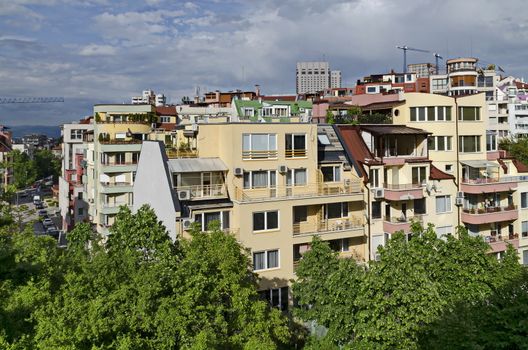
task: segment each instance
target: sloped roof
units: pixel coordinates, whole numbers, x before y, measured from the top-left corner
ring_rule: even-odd
[[[383,124],[361,124],[361,130],[368,132],[374,135],[386,135],[390,134],[407,135],[422,135],[433,134],[425,130],[406,126],[405,125]]]
[[[350,125],[337,125],[336,128],[337,133],[340,137],[345,147],[345,150],[352,160],[358,163],[373,165],[376,164],[382,164],[381,162],[377,161],[366,145],[360,134],[360,129],[358,126]],[[358,170],[365,179],[368,179],[368,174],[363,166],[357,166]]]
[[[456,178],[453,175],[445,173],[436,167],[432,164],[430,166],[430,174],[429,178],[432,180],[437,180],[452,179]]]
[[[175,116],[177,115],[176,106],[157,106],[156,109],[156,113],[157,115],[168,116]]]

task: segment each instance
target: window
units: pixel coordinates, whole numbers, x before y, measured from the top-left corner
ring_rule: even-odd
[[[425,184],[426,180],[426,167],[413,167],[412,170],[412,183],[416,185],[420,185]]]
[[[381,202],[377,201],[378,202],[372,202],[371,205],[371,211],[372,219],[380,219],[381,217]]]
[[[369,182],[372,187],[379,187],[380,185],[379,173],[379,169],[370,169],[369,174]]]
[[[171,121],[171,117],[169,116],[161,116],[160,118],[160,122],[163,123],[170,123]]]
[[[304,157],[306,156],[306,134],[285,134],[286,156],[287,158]]]
[[[78,213],[76,213],[80,216],[82,216],[84,213],[84,208],[80,207],[82,208],[78,208]]]
[[[443,196],[436,196],[436,213],[446,213],[451,211],[451,196],[449,195],[445,195]]]
[[[243,116],[246,117],[253,117],[254,115],[254,108],[250,108],[247,107],[243,108]]]
[[[521,195],[521,208],[524,209],[528,208],[528,192],[522,192]]]
[[[76,129],[72,129],[70,133],[70,138],[73,140],[82,140],[82,138],[83,130]]]
[[[225,230],[229,228],[229,211],[220,211],[218,212],[209,212],[197,214],[195,216],[195,222],[199,223],[201,230],[205,231],[209,230],[209,226],[213,221],[217,221],[220,225],[220,228]]]
[[[428,139],[428,149],[434,151],[451,151],[452,149],[452,137],[450,136],[429,136]]]
[[[137,164],[139,160],[139,157],[140,153],[138,152],[133,152],[132,155],[132,162],[133,164]]]
[[[260,270],[270,269],[279,267],[279,249],[275,250],[270,250],[258,252],[253,252],[253,265],[255,271]]]
[[[367,87],[367,93],[376,93],[376,87],[374,86],[372,87]]]
[[[126,133],[115,133],[115,139],[118,140],[125,140],[126,136]]]
[[[480,107],[459,107],[459,114],[458,119],[461,121],[479,121],[480,119]]]
[[[486,137],[486,149],[488,152],[491,151],[497,151],[497,135],[495,134],[487,134]]]
[[[321,171],[323,175],[323,181],[326,182],[336,182],[340,181],[340,178],[341,168],[338,164],[338,166],[329,166],[321,167]]]
[[[253,213],[253,231],[262,231],[269,230],[278,229],[279,225],[279,211],[268,211],[266,212],[257,212]]]
[[[452,164],[448,164],[446,165],[445,166],[445,171],[447,172],[451,172],[453,171]]]
[[[349,246],[350,246],[348,238],[342,238],[344,239],[329,240],[329,245],[332,250],[336,252],[347,252],[350,250]]]
[[[243,159],[268,159],[277,157],[277,141],[276,134],[243,134],[243,153],[242,155]]]
[[[481,151],[480,140],[480,136],[459,136],[459,151],[465,153],[475,152],[479,152]]]
[[[287,173],[287,186],[301,186],[306,185],[307,181],[307,174],[306,169],[290,169]]]
[[[528,237],[528,221],[522,221],[521,225],[521,229],[522,237]]]
[[[422,199],[414,199],[414,210],[415,214],[426,214],[426,202],[425,198],[420,198]]]
[[[84,199],[83,198],[83,192],[79,192],[77,195],[77,198],[80,200]]]
[[[440,226],[435,228],[438,239],[444,236],[452,235],[453,231],[453,226]]]
[[[269,289],[258,292],[261,299],[269,303],[270,307],[274,307],[284,311],[288,309],[288,287],[284,287],[280,288]]]
[[[307,207],[305,206],[298,206],[293,208],[294,218],[294,223],[306,222],[307,220]]]
[[[340,203],[331,203],[326,205],[326,215],[327,219],[343,218],[348,217],[348,203],[346,202],[342,202]]]
[[[268,171],[256,171],[244,172],[244,189],[266,188],[268,187],[272,188],[276,186],[276,170],[270,170]]]
[[[410,121],[451,121],[451,106],[431,106],[429,107],[410,107]]]

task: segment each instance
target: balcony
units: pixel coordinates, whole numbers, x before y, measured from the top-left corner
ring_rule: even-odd
[[[464,193],[473,194],[492,193],[499,192],[514,191],[517,187],[517,182],[522,181],[528,180],[528,176],[505,176],[507,177],[495,178],[489,178],[483,177],[468,179],[467,178],[462,180],[461,189]]]
[[[278,154],[278,150],[261,150],[263,151],[251,150],[253,151],[244,150],[242,153],[242,158],[245,160],[266,159],[277,159]]]
[[[364,234],[363,228],[364,224],[360,218],[356,217],[352,218],[347,218],[327,220],[323,220],[318,223],[307,222],[295,223],[293,225],[293,237],[305,235],[322,234],[328,234],[346,231],[356,231],[358,236],[363,236]],[[333,238],[325,238],[325,240]]]
[[[112,214],[116,214],[119,212],[120,206],[124,205],[130,207],[128,208],[132,209],[131,205],[126,202],[115,202],[113,203],[103,203],[101,207],[100,213],[106,215]]]
[[[419,199],[424,198],[423,189],[422,184],[414,184],[384,184],[385,191],[384,192],[384,199],[393,201],[406,200]]]
[[[200,200],[211,199],[228,198],[228,193],[227,188],[225,184],[214,184],[212,185],[205,185],[183,186],[177,187],[176,189],[178,193],[183,192],[189,192],[189,200]]]
[[[496,238],[490,237],[486,237],[486,241],[489,243],[490,247],[490,252],[493,253],[498,253],[506,251],[507,249],[508,244],[514,245],[512,246],[517,249],[519,248],[519,242],[518,235],[509,235],[509,237],[500,237]]]
[[[306,157],[307,153],[307,150],[305,149],[286,149],[285,153],[285,157],[288,158],[302,158]]]
[[[354,195],[359,195],[358,200],[362,199],[362,187],[360,181],[351,181],[353,182],[331,183],[319,183],[309,184],[302,186],[279,186],[270,188],[242,189],[235,186],[235,200],[242,202],[256,202],[269,200],[270,201],[281,199],[288,199],[309,198]]]
[[[410,231],[412,221],[423,222],[423,215],[413,215],[415,216],[397,217],[393,217],[385,216],[384,219],[383,226],[384,232],[391,234],[402,230],[406,233]]]
[[[512,221],[518,219],[518,213],[517,206],[513,205],[503,207],[499,207],[501,206],[487,208],[471,209],[464,208],[462,211],[461,218],[462,222],[469,224],[486,224],[498,222],[508,221]]]
[[[105,182],[100,182],[101,189],[101,193],[108,194],[122,193],[131,192],[133,191],[133,185],[132,183],[124,182],[111,183]]]
[[[136,170],[137,168],[137,162],[109,162],[107,163],[101,163],[101,171],[105,173],[118,172],[131,172]]]
[[[183,149],[167,148],[166,150],[166,154],[168,158],[173,158],[171,159],[180,158],[198,158],[198,151],[196,150]]]

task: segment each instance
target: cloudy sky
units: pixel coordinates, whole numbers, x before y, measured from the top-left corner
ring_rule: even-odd
[[[354,1],[306,0],[201,0],[197,1],[157,0],[135,1],[102,0],[0,0],[0,97],[64,96],[66,103],[0,105],[0,123],[8,125],[55,125],[89,115],[94,103],[123,103],[147,88],[164,93],[172,103],[177,103],[183,95],[193,96],[195,85],[203,90],[253,89],[259,83],[264,93],[286,93],[295,91],[295,62],[301,60],[328,60],[332,68],[342,70],[344,84],[351,87],[360,76],[394,69],[401,70],[402,54],[394,45],[405,45],[438,52],[445,57],[475,55],[487,63],[497,63],[509,74],[527,78],[528,30],[525,1],[436,1],[358,0]],[[408,53],[408,63],[434,61],[432,54]]]

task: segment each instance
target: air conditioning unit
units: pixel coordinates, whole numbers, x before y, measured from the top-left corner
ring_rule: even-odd
[[[242,176],[244,171],[243,172],[243,168],[234,168],[234,175],[237,176]]]
[[[460,191],[458,191],[457,194],[456,198],[462,198],[463,200],[464,196],[464,192]]]
[[[280,165],[278,168],[279,173],[283,173],[281,174],[287,173],[288,169],[289,168],[285,165]]]
[[[193,222],[192,220],[188,218],[186,218],[182,219],[182,221],[183,229],[186,230],[190,229],[191,225],[192,227]]]
[[[178,190],[178,199],[181,200],[189,200],[191,196],[190,190]]]
[[[457,197],[455,200],[455,205],[458,206],[462,206],[464,203],[464,198],[462,197]]]
[[[380,199],[384,198],[384,189],[382,188],[375,188],[372,190],[375,199]]]
[[[152,123],[151,126],[152,129],[156,129],[157,125],[156,123]]]

